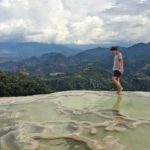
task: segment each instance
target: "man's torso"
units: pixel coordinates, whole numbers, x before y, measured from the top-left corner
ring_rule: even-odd
[[[119,51],[118,54],[115,55],[114,58],[113,71],[114,71],[118,70],[119,72],[122,68],[123,70],[123,58],[121,53]],[[121,65],[121,63],[122,63],[122,64]]]

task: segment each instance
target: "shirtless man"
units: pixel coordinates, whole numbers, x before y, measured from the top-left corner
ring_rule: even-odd
[[[123,94],[122,92],[123,88],[120,82],[120,78],[124,71],[123,58],[122,53],[118,51],[118,48],[116,47],[112,47],[110,50],[114,56],[114,61],[113,68],[114,74],[112,78],[112,80],[116,86],[117,88],[117,94]]]

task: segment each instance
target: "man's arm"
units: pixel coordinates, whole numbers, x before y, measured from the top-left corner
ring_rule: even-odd
[[[118,56],[119,62],[119,70],[123,75],[124,69],[123,57],[121,53],[120,52]]]

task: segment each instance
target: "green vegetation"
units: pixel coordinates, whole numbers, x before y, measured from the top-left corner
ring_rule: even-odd
[[[72,74],[56,77],[51,78],[47,77],[48,86],[55,91],[74,90],[84,90],[82,89],[91,90],[115,90],[115,87],[111,80],[112,76],[113,75],[111,71],[108,71],[103,69],[99,69],[92,67],[85,67],[82,71]],[[123,75],[121,80],[123,84],[124,90],[131,91],[150,91],[150,77],[145,75],[145,74],[140,73],[136,74],[136,73],[132,75],[125,74],[124,77]]]
[[[38,79],[37,77],[28,75],[29,74],[21,73],[8,73],[0,72],[0,96],[23,96],[37,94],[42,94],[51,92],[51,91],[46,84],[42,79]]]
[[[38,75],[21,72],[8,73],[4,72],[0,72],[0,96],[22,96],[38,94],[44,94],[58,91],[75,90],[115,90],[115,88],[111,80],[112,72],[102,69],[97,69],[96,67],[92,66],[87,66],[78,72],[70,74],[59,74],[55,76],[50,76],[49,74],[45,75]],[[124,88],[124,90],[132,91],[136,91],[140,90],[145,91],[149,91],[150,89],[150,78],[147,74],[149,73],[147,72],[143,72],[146,74],[140,74],[140,73],[132,75],[126,75],[122,77],[122,81]]]

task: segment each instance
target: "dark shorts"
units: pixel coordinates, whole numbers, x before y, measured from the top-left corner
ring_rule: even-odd
[[[114,76],[117,77],[121,77],[121,75],[122,75],[120,71],[116,70],[114,72]]]

